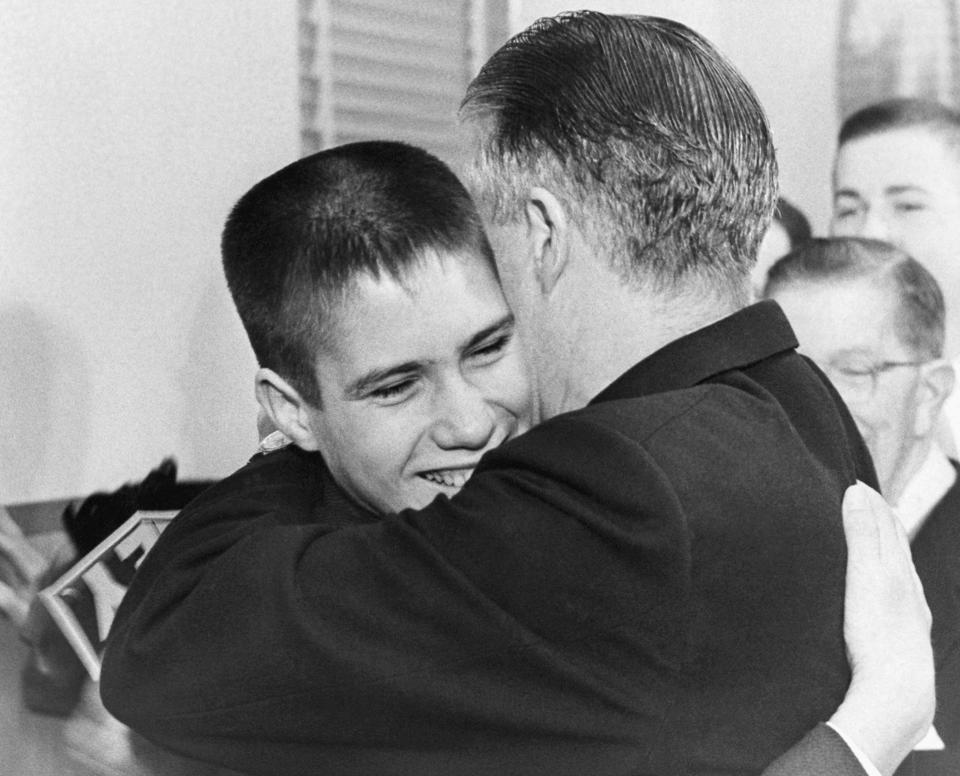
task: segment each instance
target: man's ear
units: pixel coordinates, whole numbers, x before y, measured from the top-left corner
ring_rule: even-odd
[[[540,187],[532,187],[528,194],[525,209],[528,226],[528,238],[531,242],[536,278],[542,292],[548,295],[553,289],[565,270],[569,255],[570,239],[566,214],[559,200],[547,189]]]
[[[309,415],[310,405],[306,402],[295,388],[271,369],[259,368],[255,378],[255,391],[257,400],[261,408],[274,427],[280,431],[299,447],[305,450],[318,450],[318,445],[316,437],[309,423]]]
[[[933,431],[937,426],[943,404],[953,391],[955,380],[955,371],[953,365],[945,359],[938,359],[922,365],[920,374],[921,384],[918,399],[919,404],[914,421],[915,426],[914,432],[918,437],[925,436]]]

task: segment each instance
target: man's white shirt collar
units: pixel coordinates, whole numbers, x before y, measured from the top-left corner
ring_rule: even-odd
[[[956,480],[956,471],[948,458],[937,444],[933,444],[926,458],[916,473],[908,482],[900,498],[893,507],[911,542],[919,532],[930,513],[951,488]],[[941,750],[945,748],[942,740],[932,726],[921,742],[916,745],[915,750]]]
[[[934,444],[915,475],[909,480],[900,498],[893,507],[911,541],[915,538],[930,512],[952,487],[956,479],[956,471],[940,447]]]
[[[942,409],[940,435],[943,449],[950,455],[960,458],[960,356],[952,362],[958,378],[953,391],[947,398]]]

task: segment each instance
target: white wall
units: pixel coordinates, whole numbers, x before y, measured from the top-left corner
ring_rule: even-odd
[[[81,0],[5,0],[0,28],[0,398],[0,503],[80,494],[139,478],[169,453],[178,457],[184,477],[223,476],[244,461],[254,445],[253,359],[225,290],[219,266],[218,235],[229,207],[251,184],[298,155],[296,0]],[[744,71],[769,111],[780,153],[783,191],[807,210],[820,230],[826,225],[830,157],[835,129],[833,78],[836,7],[831,0],[608,0],[592,3],[598,10],[672,15],[706,34]],[[517,27],[565,9],[557,0],[513,0]]]
[[[138,479],[169,453],[178,457],[184,477],[221,476],[242,464],[255,445],[252,356],[225,290],[219,265],[218,235],[230,206],[252,183],[298,155],[296,3],[290,0],[166,0],[157,4],[136,0],[7,0],[0,29],[0,455],[0,503],[80,494]]]
[[[838,4],[832,0],[667,0],[592,0],[579,6],[611,13],[639,13],[673,18],[695,29],[714,43],[741,71],[755,89],[768,114],[778,151],[782,193],[801,207],[810,218],[816,232],[825,233],[830,211],[829,178],[838,123],[835,95],[835,50],[839,23]],[[515,19],[520,30],[537,18],[569,10],[571,4],[556,0],[519,0]]]

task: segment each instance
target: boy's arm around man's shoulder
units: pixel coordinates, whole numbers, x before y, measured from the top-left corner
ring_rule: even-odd
[[[596,726],[599,740],[617,720],[587,703],[578,707],[583,716],[544,718],[544,708],[569,710],[571,688],[587,674],[577,673],[577,635],[585,662],[595,656],[597,639],[618,658],[615,621],[644,611],[683,581],[684,540],[663,503],[645,521],[621,511],[637,503],[628,481],[599,486],[600,471],[567,471],[591,459],[635,455],[610,435],[588,435],[582,460],[563,453],[540,455],[535,465],[510,451],[453,502],[440,499],[431,508],[367,524],[355,520],[346,526],[315,510],[324,493],[302,467],[271,465],[214,489],[168,529],[146,560],[117,616],[105,658],[102,691],[108,708],[138,731],[177,750],[224,765],[268,773],[293,764],[306,749],[315,768],[319,751],[357,763],[404,739],[410,746],[463,748],[464,725],[499,731],[487,744],[556,734],[566,724],[571,740]],[[863,773],[831,732],[817,728],[798,751],[777,764],[776,776]],[[889,762],[910,750],[913,719],[897,725],[897,709],[867,692],[868,706],[892,719],[882,739],[901,737],[869,757]],[[623,583],[618,565],[631,566],[630,545],[664,567],[648,579],[649,589]],[[563,664],[552,663],[551,639],[566,638]],[[859,637],[859,650],[869,649],[873,633]],[[859,689],[871,686],[868,660]],[[517,684],[497,694],[505,676]],[[562,438],[540,440],[559,450]],[[859,622],[876,620],[869,606]],[[517,697],[531,697],[536,703],[516,704]],[[888,629],[903,628],[894,616]],[[564,488],[546,487],[556,478]]]
[[[261,471],[218,486],[174,521],[145,560],[116,617],[104,660],[102,694],[109,710],[147,736],[197,755],[205,755],[204,738],[255,736],[296,746],[391,746],[399,740],[463,739],[463,726],[476,726],[478,740],[496,733],[533,739],[573,726],[558,710],[576,708],[591,735],[615,716],[596,693],[591,671],[598,662],[612,668],[630,654],[617,629],[656,606],[666,610],[662,620],[670,622],[674,588],[684,586],[689,561],[685,534],[669,499],[650,498],[649,515],[636,516],[638,484],[593,462],[600,458],[621,460],[626,470],[654,471],[636,446],[612,433],[585,432],[578,455],[561,452],[569,427],[530,434],[533,441],[499,453],[457,498],[371,523],[339,525],[311,507],[323,494],[277,466],[266,479]],[[649,650],[673,643],[668,628],[650,635]],[[648,573],[640,578],[633,572],[641,554]],[[559,713],[544,716],[543,703]]]

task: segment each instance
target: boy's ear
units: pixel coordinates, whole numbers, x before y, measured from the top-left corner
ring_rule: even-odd
[[[534,268],[541,291],[548,295],[553,289],[565,270],[569,255],[569,238],[567,218],[564,209],[558,199],[547,189],[540,187],[532,187],[528,193],[525,209],[534,262]]]
[[[953,365],[945,359],[938,359],[922,365],[920,374],[922,387],[919,396],[919,406],[915,418],[915,427],[914,431],[917,436],[925,436],[933,431],[937,426],[943,404],[953,391],[955,380],[955,371]]]
[[[310,406],[293,386],[271,369],[259,368],[255,378],[255,391],[257,400],[263,412],[275,428],[280,431],[299,447],[305,450],[313,451],[318,449],[317,440],[309,422],[309,414]]]

